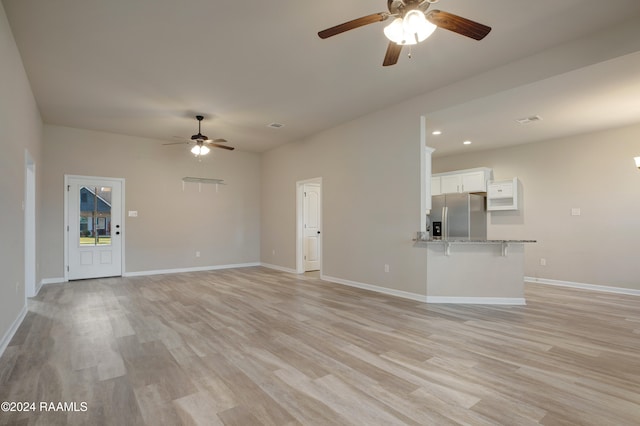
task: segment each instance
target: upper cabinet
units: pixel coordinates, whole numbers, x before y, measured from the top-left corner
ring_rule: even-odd
[[[440,195],[442,194],[441,187],[441,178],[442,177],[433,175],[431,178],[431,185],[430,183],[431,189],[431,196]]]
[[[461,176],[462,184],[460,192],[486,192],[486,188],[487,182],[490,178],[489,173],[485,173],[484,171],[477,171],[473,172],[463,173]]]
[[[445,194],[449,193],[453,193],[462,192],[461,190],[462,182],[461,175],[446,175],[440,176],[441,186],[441,193]]]
[[[480,168],[441,173],[432,175],[431,186],[432,195],[452,193],[473,192],[487,192],[487,181],[492,180],[492,168]]]

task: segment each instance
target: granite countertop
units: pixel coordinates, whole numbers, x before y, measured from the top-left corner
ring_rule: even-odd
[[[523,240],[491,239],[473,239],[457,238],[439,239],[423,238],[417,237],[419,238],[413,240],[418,243],[456,243],[479,244],[494,244],[517,243],[536,243],[536,240]]]

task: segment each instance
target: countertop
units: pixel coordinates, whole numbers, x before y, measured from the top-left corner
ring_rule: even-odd
[[[491,244],[514,243],[536,243],[536,240],[517,240],[495,239],[474,239],[452,238],[446,239],[421,239],[413,240],[419,243],[440,243],[444,242],[449,243],[457,243],[480,244]]]
[[[424,246],[429,244],[442,243],[448,245],[453,243],[458,244],[499,244],[506,245],[504,244],[536,243],[536,240],[520,239],[478,239],[458,238],[434,239],[430,238],[427,232],[417,232],[414,241],[416,246]]]

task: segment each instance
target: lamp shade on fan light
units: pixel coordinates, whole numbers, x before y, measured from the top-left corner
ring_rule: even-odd
[[[425,40],[434,32],[437,26],[427,21],[423,12],[419,10],[411,10],[406,14],[404,18],[396,18],[389,25],[384,28],[384,34],[389,40],[399,45],[414,45]]]
[[[192,153],[197,156],[209,154],[210,150],[207,146],[201,145],[195,145],[191,150]]]

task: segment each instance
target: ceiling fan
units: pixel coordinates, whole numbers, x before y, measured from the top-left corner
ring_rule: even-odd
[[[450,13],[437,10],[427,11],[431,4],[438,2],[440,0],[387,0],[388,12],[376,13],[352,20],[318,32],[320,38],[325,39],[359,27],[393,18],[392,22],[384,30],[385,36],[390,40],[382,66],[396,65],[403,46],[416,44],[424,40],[431,35],[436,28],[440,27],[476,40],[481,40],[491,31],[491,27],[476,22]]]
[[[203,116],[197,114],[196,118],[198,121],[198,133],[191,136],[190,140],[181,142],[163,144],[165,145],[188,144],[195,143],[194,147],[190,151],[197,156],[206,155],[210,150],[209,146],[228,150],[233,150],[236,148],[225,145],[220,145],[221,143],[225,143],[228,141],[224,139],[219,139],[211,140],[208,136],[201,134],[201,123],[204,118]]]

